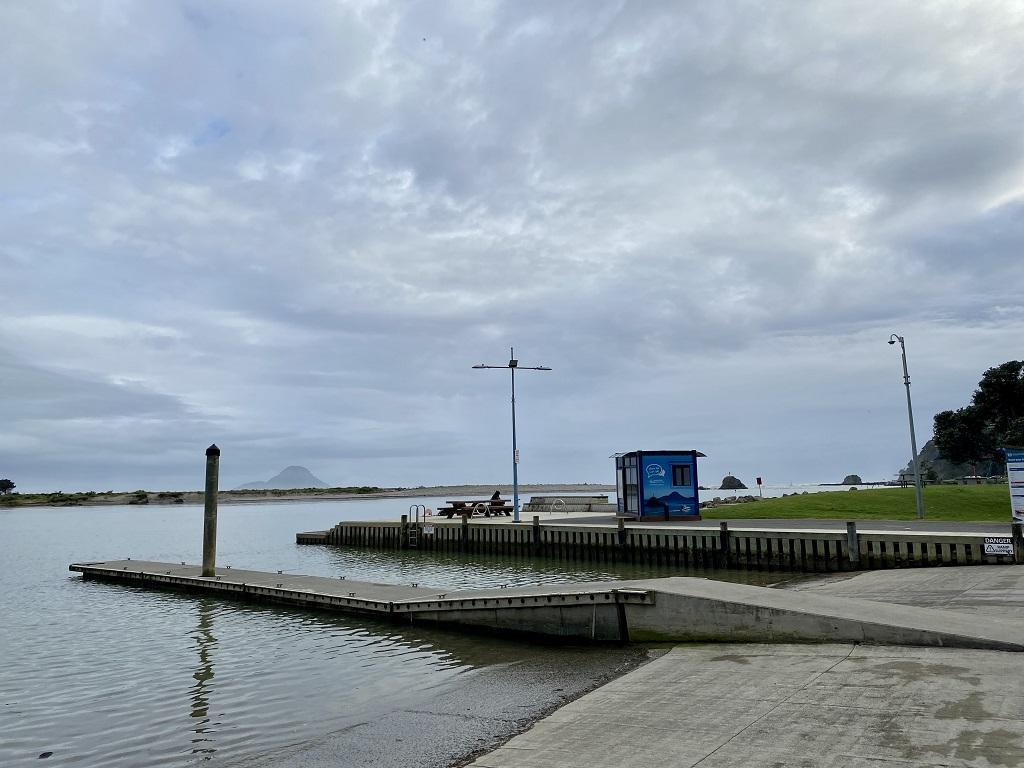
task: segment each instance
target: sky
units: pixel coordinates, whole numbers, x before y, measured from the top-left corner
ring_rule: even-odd
[[[522,364],[551,366],[515,377],[520,482],[614,482],[612,453],[641,449],[698,449],[701,482],[715,485],[725,473],[772,483],[891,479],[911,455],[899,346],[886,345],[891,332],[905,336],[919,445],[929,438],[934,413],[966,404],[984,369],[1022,356],[1024,273],[1024,5],[1020,2],[522,2],[191,2],[4,0],[0,15],[0,470],[24,491],[201,489],[208,444],[221,446],[221,487],[267,479],[288,465],[303,465],[331,485],[408,486],[512,481],[509,372],[471,369],[475,363],[506,365],[511,346]]]

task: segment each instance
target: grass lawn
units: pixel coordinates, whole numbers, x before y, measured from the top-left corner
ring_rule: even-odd
[[[812,518],[858,520],[916,520],[915,493],[913,487],[903,488],[882,487],[867,490],[823,492],[760,500],[755,503],[747,503],[702,509],[701,514],[704,519]],[[924,487],[923,492],[926,520],[998,522],[1010,524],[1011,516],[1009,492],[1005,484],[998,485],[962,486],[946,485]],[[704,499],[714,496],[713,492],[704,492]]]

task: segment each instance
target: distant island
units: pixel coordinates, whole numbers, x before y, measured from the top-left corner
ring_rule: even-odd
[[[720,486],[720,490],[732,490],[747,489],[747,486],[740,480],[731,474],[724,477]]]
[[[332,487],[315,476],[306,468],[301,466],[289,466],[267,481],[252,481],[238,486],[233,490],[240,491],[246,490],[293,489],[307,489],[317,488],[324,489]]]
[[[862,478],[856,474],[848,474],[843,480],[841,484],[844,485],[858,485],[863,484]]]

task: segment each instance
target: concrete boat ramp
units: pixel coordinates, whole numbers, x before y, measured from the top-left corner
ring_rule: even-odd
[[[781,590],[686,577],[594,583],[555,584],[456,591],[422,585],[390,585],[331,578],[218,567],[214,578],[202,578],[199,565],[131,560],[74,563],[68,567],[88,578],[162,589],[173,589],[296,606],[303,609],[334,610],[407,623],[435,623],[474,629],[600,641],[803,643],[860,643],[1024,651],[1024,621],[922,607],[891,604],[831,594]]]
[[[1024,765],[1024,671],[1018,656],[991,650],[838,643],[679,645],[646,665],[570,703],[495,750],[478,758],[470,768],[806,768],[1015,768]],[[797,583],[794,587],[827,596],[865,595],[910,605],[955,606],[957,611],[972,611],[974,617],[1007,622],[1007,626],[1024,627],[1024,568],[998,566],[885,571]],[[935,611],[952,617],[944,608]]]

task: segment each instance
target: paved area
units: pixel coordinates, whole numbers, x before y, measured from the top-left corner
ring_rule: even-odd
[[[785,585],[787,590],[840,597],[851,597],[886,603],[947,609],[959,613],[978,614],[1002,620],[1024,620],[1024,565],[971,566],[873,571],[854,575],[829,576],[809,581],[794,581]]]
[[[477,768],[679,768],[743,768],[925,766],[1024,766],[1024,670],[1015,655],[998,652],[854,645],[717,645],[678,647],[653,662],[565,706],[527,731],[471,764]]]
[[[846,531],[846,520],[810,519],[738,519],[722,518],[689,522],[643,521],[626,521],[628,527],[677,528],[699,528],[718,529],[721,522],[727,522],[730,529],[747,530]],[[878,532],[909,531],[925,533],[983,533],[998,536],[1010,536],[1011,524],[983,523],[966,523],[923,520],[880,520],[858,521],[858,530],[863,533]],[[580,513],[546,513],[538,515],[541,524],[602,525],[617,525],[615,514]],[[501,520],[474,517],[473,522],[501,522]],[[524,515],[521,522],[529,525],[533,517]],[[504,522],[509,522],[510,518],[504,518]]]

